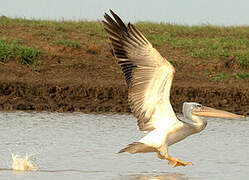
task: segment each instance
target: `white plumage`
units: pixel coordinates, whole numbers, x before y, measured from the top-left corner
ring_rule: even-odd
[[[111,13],[114,19],[113,19],[107,14],[103,15],[107,21],[103,21],[105,29],[109,36],[109,39],[113,49],[114,54],[124,74],[129,90],[128,100],[132,111],[134,115],[137,119],[137,123],[139,130],[148,132],[148,134],[140,140],[129,145],[120,151],[120,153],[124,152],[135,153],[156,152],[158,157],[161,159],[167,159],[172,166],[180,166],[191,165],[192,163],[173,158],[168,155],[168,146],[182,140],[190,135],[202,131],[206,126],[207,122],[198,116],[226,117],[231,118],[237,118],[241,116],[210,108],[208,108],[197,103],[184,103],[183,108],[184,118],[193,121],[189,123],[179,120],[176,116],[170,103],[170,90],[175,70],[173,66],[163,57],[160,54],[143,35],[143,34],[130,23],[126,26],[123,22],[114,12],[110,10]]]

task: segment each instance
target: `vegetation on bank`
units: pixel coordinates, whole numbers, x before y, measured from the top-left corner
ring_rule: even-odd
[[[29,64],[34,64],[39,54],[41,54],[41,52],[43,51],[34,49],[31,47],[26,47],[21,45],[17,42],[12,41],[8,42],[9,41],[0,40],[0,60],[2,63],[12,59],[17,59],[20,64],[31,65]]]
[[[213,78],[213,80],[218,81],[222,81],[226,80],[230,78],[239,79],[237,80],[242,80],[249,79],[249,73],[244,72],[240,72],[238,73],[220,73],[216,74]]]
[[[159,49],[166,47],[171,47],[172,54],[176,54],[175,59],[173,55],[172,63],[179,63],[177,58],[179,51],[185,59],[190,58],[196,59],[196,61],[201,60],[206,63],[222,63],[226,64],[230,67],[229,60],[237,66],[229,72],[229,68],[224,72],[218,72],[210,77],[211,80],[218,81],[226,80],[232,78],[242,80],[249,79],[249,26],[231,27],[222,27],[208,25],[198,26],[185,26],[161,23],[139,22],[135,24],[142,33],[148,38],[151,43]],[[101,56],[101,49],[107,45],[107,35],[103,29],[103,25],[99,22],[77,21],[79,22],[63,21],[44,21],[42,20],[12,19],[2,16],[0,19],[0,63],[2,64],[12,60],[17,60],[18,63],[27,65],[38,64],[42,64],[44,57],[57,55],[53,49],[62,47],[80,50],[84,48],[88,52],[93,54],[100,53],[97,55]],[[82,61],[86,64],[91,64],[90,60],[84,57]],[[74,60],[73,55],[65,57],[68,58]],[[59,49],[59,52],[64,51],[64,49]],[[180,63],[186,63],[183,59]]]
[[[206,25],[204,26],[183,26],[167,24],[140,23],[139,23],[138,22],[138,27],[143,31],[151,42],[157,46],[161,46],[168,43],[172,47],[186,50],[188,56],[191,56],[195,58],[201,58],[207,60],[217,58],[231,57],[235,58],[238,64],[242,67],[249,67],[249,26],[239,27],[222,27]]]

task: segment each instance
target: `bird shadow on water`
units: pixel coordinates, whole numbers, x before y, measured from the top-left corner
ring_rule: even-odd
[[[140,173],[142,174],[137,174],[121,175],[120,180],[190,180],[193,178],[188,177],[184,174],[176,173],[162,173],[158,174],[146,173]],[[89,173],[102,173],[105,171],[85,171],[74,169],[64,169],[60,170],[37,170],[36,172],[52,173],[69,172]],[[11,168],[0,168],[0,171],[12,171],[17,173],[20,172],[25,172],[23,171],[16,171]]]
[[[123,176],[124,177],[120,179],[123,180],[188,180],[193,179],[188,177],[184,174],[174,173],[168,173],[154,174],[140,173],[142,174],[138,174]]]

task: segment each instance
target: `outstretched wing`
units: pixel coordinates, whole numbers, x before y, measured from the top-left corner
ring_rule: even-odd
[[[105,13],[104,17],[107,21],[103,21],[104,27],[108,34],[114,53],[123,72],[124,73],[129,90],[128,100],[132,111],[137,120],[139,130],[146,131],[150,131],[156,128],[155,121],[162,120],[159,116],[163,111],[162,107],[169,105],[170,112],[173,112],[169,99],[170,95],[170,90],[174,73],[174,68],[166,59],[162,57],[156,49],[154,49],[150,42],[130,23],[126,26],[118,16],[114,12],[110,10],[111,13],[114,18],[113,20],[109,15]]]

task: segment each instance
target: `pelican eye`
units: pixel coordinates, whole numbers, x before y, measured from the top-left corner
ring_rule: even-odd
[[[200,104],[195,105],[199,108],[201,108],[203,106]]]

